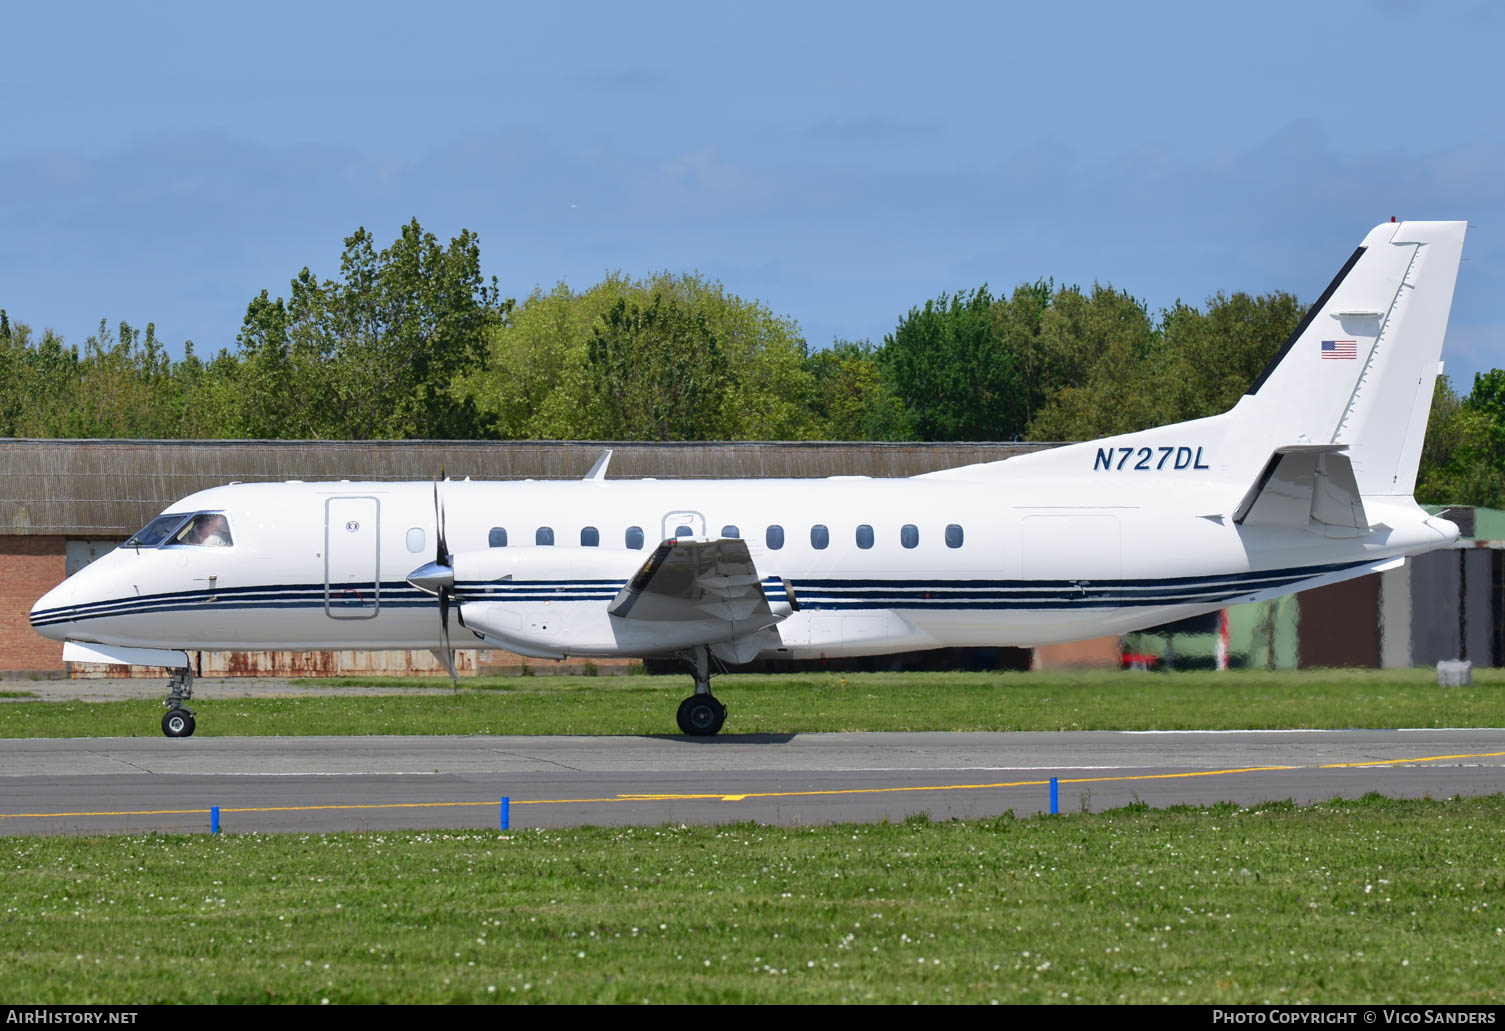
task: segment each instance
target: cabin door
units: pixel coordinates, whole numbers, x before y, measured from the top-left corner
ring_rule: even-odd
[[[325,553],[325,610],[328,617],[336,619],[367,619],[377,616],[380,604],[379,533],[379,501],[373,497],[335,497],[326,500]]]

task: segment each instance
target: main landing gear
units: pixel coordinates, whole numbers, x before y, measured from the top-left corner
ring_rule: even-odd
[[[170,670],[169,693],[164,703],[168,710],[161,723],[164,734],[169,737],[191,737],[196,728],[194,713],[184,705],[192,696],[192,685],[193,675],[191,669],[184,667]]]
[[[711,736],[717,734],[723,725],[727,714],[726,707],[711,694],[710,683],[710,652],[708,647],[701,646],[694,649],[688,657],[693,669],[695,680],[695,693],[681,702],[677,712],[677,724],[684,734],[694,736]]]

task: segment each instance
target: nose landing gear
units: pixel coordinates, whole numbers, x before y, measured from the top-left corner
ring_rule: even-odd
[[[186,707],[185,703],[192,697],[192,685],[193,675],[190,668],[182,667],[170,670],[169,693],[164,702],[168,710],[161,722],[163,733],[169,737],[191,737],[196,728],[194,712]]]
[[[162,718],[162,728],[167,737],[187,737],[192,735],[196,727],[194,714],[188,710],[180,708],[173,708]]]

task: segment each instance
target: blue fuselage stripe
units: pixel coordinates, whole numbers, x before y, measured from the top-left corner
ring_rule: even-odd
[[[954,610],[1030,610],[1091,609],[1208,604],[1364,566],[1359,563],[1169,578],[1095,581],[815,579],[789,582],[803,608],[824,610],[921,609]],[[436,604],[432,596],[402,581],[334,586],[325,584],[267,585],[186,591],[104,600],[34,612],[30,621],[35,626],[121,616],[204,610],[211,606],[219,610],[253,611],[275,609],[422,608]],[[626,584],[626,580],[503,581],[458,583],[459,602],[609,602]],[[781,581],[769,580],[763,584],[770,601],[788,600]]]

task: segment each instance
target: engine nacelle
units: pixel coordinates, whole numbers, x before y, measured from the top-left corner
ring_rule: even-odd
[[[490,549],[453,554],[454,595],[464,627],[489,644],[527,656],[541,658],[639,656],[658,655],[700,645],[731,641],[759,633],[788,614],[789,603],[781,600],[774,611],[760,604],[761,615],[751,619],[706,612],[699,617],[668,620],[625,618],[608,613],[609,606],[649,558],[647,552],[622,549],[535,546]]]

